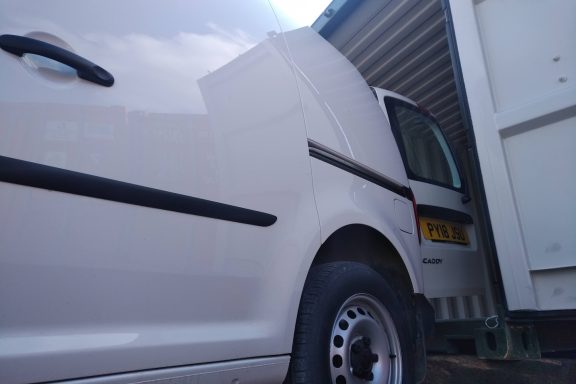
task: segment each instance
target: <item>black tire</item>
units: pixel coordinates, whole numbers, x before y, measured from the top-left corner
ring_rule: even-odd
[[[409,359],[414,356],[412,343],[414,318],[407,300],[408,292],[392,286],[378,273],[364,264],[353,262],[334,262],[316,266],[311,269],[306,281],[299,309],[295,333],[289,373],[286,381],[293,384],[317,384],[334,383],[339,384],[366,383],[413,383],[413,371]],[[348,325],[345,331],[339,326],[342,321]],[[372,362],[366,359],[377,359],[373,356],[378,355],[378,361]]]

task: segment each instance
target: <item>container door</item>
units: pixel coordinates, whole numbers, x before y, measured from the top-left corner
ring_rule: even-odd
[[[509,310],[576,310],[576,160],[576,45],[571,37],[576,35],[576,1],[560,0],[552,2],[515,0],[505,1],[450,0],[453,27],[448,30],[455,38],[463,83],[459,84],[468,104],[502,278]]]

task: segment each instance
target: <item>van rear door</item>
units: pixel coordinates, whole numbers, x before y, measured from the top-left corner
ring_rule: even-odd
[[[379,89],[381,105],[386,111],[401,152],[409,179],[410,186],[415,196],[419,218],[422,249],[424,292],[428,298],[434,298],[437,312],[440,318],[478,317],[482,312],[480,295],[484,293],[484,270],[480,256],[472,211],[459,168],[452,151],[440,127],[434,117],[411,101],[391,93]]]

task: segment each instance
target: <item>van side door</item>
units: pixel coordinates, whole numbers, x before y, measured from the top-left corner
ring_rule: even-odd
[[[0,0],[0,35],[4,36],[0,53],[0,270],[0,379],[2,383],[55,381],[151,369],[290,354],[291,340],[285,333],[295,322],[294,285],[301,261],[320,239],[312,192],[309,154],[298,93],[290,64],[269,41],[276,38],[282,44],[280,29],[269,3],[260,1],[69,1]],[[115,79],[112,85],[104,70]]]

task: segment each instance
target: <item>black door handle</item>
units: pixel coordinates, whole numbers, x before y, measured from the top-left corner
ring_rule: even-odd
[[[77,71],[77,76],[88,81],[104,86],[109,87],[114,84],[114,77],[107,71],[101,67],[82,57],[65,49],[59,47],[36,39],[20,36],[6,34],[0,36],[0,48],[17,56],[21,56],[27,53],[33,54],[49,58],[67,65],[73,68]]]

